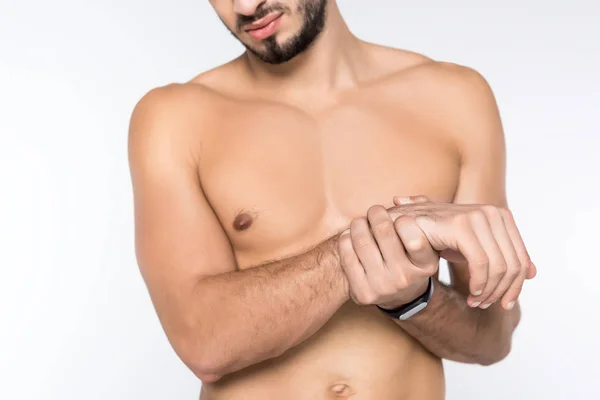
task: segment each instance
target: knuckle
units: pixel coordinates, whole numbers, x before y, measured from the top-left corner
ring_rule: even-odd
[[[507,272],[507,274],[513,277],[517,276],[523,269],[519,260],[517,259],[512,261],[509,265]]]
[[[379,237],[388,238],[392,238],[396,236],[397,234],[394,225],[391,221],[387,221],[383,222],[380,222],[372,226],[372,230],[375,235]]]
[[[359,230],[364,227],[368,226],[368,221],[366,217],[360,217],[355,219],[350,223],[350,227],[351,231],[354,231]]]
[[[383,212],[383,213],[387,213],[385,208],[381,205],[372,205],[367,211],[367,217],[369,220],[379,215]]]
[[[516,279],[520,274],[522,270],[521,268],[517,267],[510,267],[507,272],[506,275],[506,276],[512,280]]]
[[[482,208],[483,212],[489,215],[499,215],[500,213],[500,211],[498,207],[493,205],[483,205]]]
[[[403,241],[405,249],[410,252],[413,253],[425,250],[427,248],[428,242],[425,238],[421,236],[422,237],[413,238]]]
[[[401,290],[409,286],[409,279],[403,274],[402,274],[395,278],[394,283],[397,290]]]
[[[498,262],[493,264],[493,268],[491,268],[490,275],[495,277],[499,277],[505,275],[507,271],[507,264]]]
[[[426,266],[425,264],[424,270],[431,274],[433,274],[438,270],[439,266],[439,259],[438,261],[429,263]]]
[[[486,257],[480,256],[482,257],[473,260],[469,263],[472,267],[476,269],[480,269],[487,268],[487,267],[489,264],[489,259]]]
[[[351,249],[352,247],[352,238],[350,234],[345,234],[338,238],[338,246],[342,249]]]
[[[523,269],[529,268],[530,264],[531,264],[531,260],[528,254],[526,253],[519,255],[520,265]]]
[[[353,255],[345,253],[340,255],[340,262],[342,265],[343,266],[350,266],[354,262],[354,258]]]
[[[368,248],[370,243],[369,239],[366,235],[362,234],[361,235],[357,235],[353,242],[353,245],[356,250],[359,250]]]
[[[363,305],[367,305],[372,304],[375,298],[374,294],[369,290],[364,290],[366,291],[361,291],[357,292],[355,296],[359,303]]]
[[[471,229],[472,221],[472,220],[470,216],[470,212],[465,212],[467,213],[462,213],[454,215],[454,224],[460,229]]]
[[[399,216],[399,217],[395,219],[393,223],[396,230],[400,230],[401,226],[407,222],[408,218],[409,217],[403,216]]]
[[[368,304],[367,299],[365,294],[361,292],[359,292],[354,296],[356,300],[356,302],[360,305],[366,305]]]
[[[475,209],[468,212],[468,216],[471,221],[481,221],[482,219],[486,219],[486,215],[483,209],[479,208],[477,209]]]
[[[514,219],[512,211],[506,207],[503,207],[499,208],[500,213],[504,219],[511,221]]]

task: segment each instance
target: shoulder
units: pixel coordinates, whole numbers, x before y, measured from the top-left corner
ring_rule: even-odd
[[[501,145],[504,140],[499,110],[492,88],[484,76],[474,68],[452,63],[429,60],[415,66],[398,75],[398,79],[404,82],[402,86],[413,105],[415,113],[423,117],[427,116],[436,122],[440,130],[449,135],[455,142],[458,148],[463,151],[474,146],[483,146],[491,144]]]
[[[432,100],[453,108],[464,106],[473,107],[483,107],[496,106],[492,90],[488,82],[483,75],[473,68],[448,62],[432,61],[422,64],[410,71],[417,84],[423,87],[425,95],[429,96],[431,101]]]
[[[177,125],[181,125],[186,123],[187,117],[191,116],[194,110],[204,114],[211,105],[210,99],[211,95],[210,90],[202,85],[193,83],[173,84],[155,88],[144,94],[134,107],[131,117],[130,124],[134,127],[141,125],[147,127],[150,125],[161,124],[166,122]]]
[[[219,102],[218,95],[208,88],[200,84],[191,82],[182,84],[171,84],[153,89],[144,94],[136,104],[131,114],[129,125],[128,144],[130,156],[139,155],[145,157],[156,156],[159,152],[165,156],[168,151],[172,156],[176,151],[179,155],[183,152],[197,154],[203,135],[207,132],[214,131],[213,126],[217,120],[216,116],[219,112]]]
[[[401,85],[413,95],[424,98],[435,103],[458,106],[463,102],[478,102],[482,100],[493,100],[493,95],[490,85],[481,73],[470,67],[454,63],[435,60],[421,54],[403,51],[405,60],[390,78],[398,84]]]
[[[439,61],[414,53],[404,53],[404,59],[411,62],[398,61],[399,68],[378,85],[378,90],[387,103],[399,108],[410,118],[421,121],[428,126],[437,139],[446,142],[455,153],[462,165],[469,160],[479,165],[482,158],[497,160],[496,164],[501,165],[505,154],[505,139],[499,109],[492,89],[486,78],[478,71],[473,68],[455,63]]]
[[[414,100],[422,100],[434,106],[449,108],[476,106],[478,103],[482,106],[496,106],[491,88],[486,79],[476,70],[470,67],[450,62],[438,61],[426,55],[412,51],[386,47],[376,46],[372,52],[372,58],[375,63],[388,66],[382,71],[381,78],[375,83],[389,87],[399,98],[406,94]]]
[[[143,126],[149,128],[166,124],[170,126],[172,130],[182,130],[191,125],[209,125],[215,121],[217,116],[222,113],[233,99],[225,90],[224,85],[238,81],[235,76],[235,60],[202,73],[184,83],[173,83],[150,90],[138,101],[133,110],[130,123],[131,127]]]

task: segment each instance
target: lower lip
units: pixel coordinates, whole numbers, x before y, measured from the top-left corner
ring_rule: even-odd
[[[261,40],[266,38],[270,36],[274,33],[281,21],[281,16],[271,22],[267,25],[261,28],[247,31],[249,35],[257,39]]]

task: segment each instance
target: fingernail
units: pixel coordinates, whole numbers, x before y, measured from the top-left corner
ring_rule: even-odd
[[[484,309],[488,309],[486,308],[490,307],[491,304],[487,303],[480,306],[482,307],[479,308]]]
[[[471,307],[475,308],[479,306],[481,303],[479,302],[475,302],[471,304]]]
[[[340,236],[342,236],[350,233],[350,229],[347,229],[343,231]]]
[[[482,294],[482,290],[478,290],[474,292],[473,293],[474,296],[478,296]]]
[[[409,197],[397,197],[396,200],[401,204],[408,204],[412,202],[411,198]]]
[[[508,303],[506,308],[509,310],[513,309],[513,308],[515,304],[515,302],[513,301],[509,303]]]

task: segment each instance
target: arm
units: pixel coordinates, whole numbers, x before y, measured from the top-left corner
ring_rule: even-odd
[[[204,195],[199,180],[193,144],[198,142],[198,127],[210,130],[209,115],[203,116],[196,98],[179,87],[166,87],[149,92],[136,106],[131,119],[129,139],[129,159],[134,195],[136,252],[138,263],[160,321],[171,344],[182,361],[203,381],[215,381],[224,375],[281,354],[309,337],[325,324],[348,297],[347,281],[340,267],[337,252],[337,234],[301,254],[282,260],[265,263],[243,271],[238,271],[230,242]]]
[[[517,302],[511,310],[504,310],[499,301],[486,309],[469,307],[467,303],[470,276],[467,263],[449,263],[452,283],[450,288],[436,280],[434,294],[428,307],[421,313],[406,321],[397,321],[402,328],[438,357],[461,362],[488,365],[502,360],[510,351],[512,334],[520,319],[520,309]],[[451,73],[452,87],[448,91],[448,97],[453,100],[442,105],[443,120],[460,136],[457,140],[461,155],[461,163],[459,184],[453,203],[488,204],[507,208],[505,189],[505,144],[500,118],[493,94],[483,78],[469,69],[452,66],[442,73]]]
[[[510,350],[512,332],[516,326],[517,319],[509,320],[508,316],[511,312],[506,311],[496,304],[485,310],[478,308],[470,308],[466,301],[467,295],[452,287],[447,286],[434,279],[435,291],[426,310],[405,321],[396,321],[405,331],[416,339],[427,349],[438,357],[458,362],[488,365],[498,362],[507,356]],[[512,314],[516,314],[518,306],[513,309]]]

